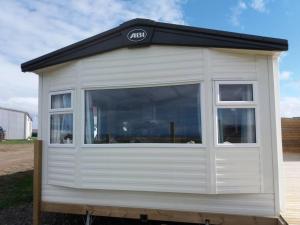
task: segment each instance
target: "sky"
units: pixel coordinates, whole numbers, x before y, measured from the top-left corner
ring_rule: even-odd
[[[35,128],[37,123],[37,114],[38,76],[31,73],[21,73],[20,64],[26,61],[102,32],[133,18],[146,18],[159,21],[229,31],[288,39],[289,43],[289,51],[284,53],[280,57],[280,94],[281,116],[286,117],[295,117],[300,116],[300,20],[300,0],[146,0],[35,0],[0,0],[0,106],[27,111],[33,116]]]

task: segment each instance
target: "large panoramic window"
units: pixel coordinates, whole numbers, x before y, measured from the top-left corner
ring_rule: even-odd
[[[202,143],[201,120],[200,84],[190,84],[188,85],[180,85],[136,88],[110,89],[92,90],[85,90],[85,129],[84,144],[130,143]]]
[[[50,95],[50,109],[49,113],[50,119],[50,144],[73,144],[73,121],[72,98],[72,91],[68,91],[64,92],[52,93]]]
[[[255,113],[256,109],[256,103],[254,97],[254,83],[248,82],[216,82],[217,95],[216,104],[218,143],[220,144],[253,143],[257,143],[256,136],[256,117]]]

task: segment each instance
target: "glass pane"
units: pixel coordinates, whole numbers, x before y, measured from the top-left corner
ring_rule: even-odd
[[[93,90],[85,92],[85,143],[90,144],[115,143],[202,143],[201,124],[200,95],[200,84],[194,84],[192,85],[183,85],[159,87],[134,88],[105,90]]]
[[[73,142],[73,115],[74,114],[71,113],[67,114],[54,114],[50,116],[50,143],[53,144],[72,144]]]
[[[253,85],[251,84],[220,84],[219,87],[219,95],[220,101],[253,101]]]
[[[255,109],[251,108],[218,108],[218,130],[219,134],[218,141],[220,143],[256,143],[256,136],[255,113]]]
[[[51,95],[51,109],[69,108],[71,108],[71,93],[65,93],[63,94]]]

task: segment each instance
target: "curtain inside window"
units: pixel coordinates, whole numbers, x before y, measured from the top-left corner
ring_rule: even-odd
[[[94,121],[93,108],[91,92],[86,92],[85,95],[85,143],[87,143],[92,144],[94,139],[94,129],[95,129],[94,125]]]
[[[59,94],[51,95],[51,109],[70,108],[71,108],[71,93],[66,93],[64,94]]]
[[[73,114],[69,113],[64,113],[66,114],[52,114],[50,117],[50,143],[53,144],[71,144],[73,141]]]
[[[244,109],[242,113],[241,114],[241,125],[242,123],[241,130],[241,142],[244,143],[255,143],[256,139],[255,125],[255,113],[254,109]]]
[[[256,141],[255,113],[255,108],[218,108],[218,130],[219,138],[218,136],[219,143],[255,143]]]

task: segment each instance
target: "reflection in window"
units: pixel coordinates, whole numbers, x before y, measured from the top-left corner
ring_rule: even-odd
[[[193,84],[191,85],[182,85],[158,87],[132,88],[101,90],[93,90],[85,91],[85,144],[91,144],[114,143],[202,143],[201,124],[200,95],[200,84]]]
[[[222,101],[253,101],[253,85],[251,84],[220,84],[219,87],[219,100]]]
[[[71,93],[65,93],[63,94],[59,94],[51,95],[51,109],[58,109],[67,108],[71,108]]]
[[[256,141],[255,113],[255,108],[218,108],[218,134],[219,132],[218,141],[220,143],[255,143]]]
[[[71,113],[66,113],[62,114],[54,114],[50,115],[50,144],[72,144],[73,142],[73,114]]]

